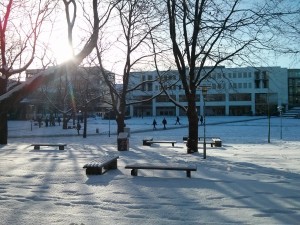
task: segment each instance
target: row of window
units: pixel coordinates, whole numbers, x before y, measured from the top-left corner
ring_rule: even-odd
[[[224,77],[226,77],[230,79],[241,78],[250,78],[252,77],[252,73],[250,72],[231,72],[227,73],[216,73],[211,75],[211,78],[214,79],[220,79]],[[255,79],[268,79],[268,75],[267,71],[255,71],[254,73]],[[162,81],[175,80],[179,79],[178,78],[175,74],[172,74],[168,75],[162,75],[161,78]],[[148,80],[152,80],[154,76],[150,75],[143,75],[142,78],[143,81]],[[155,76],[156,79],[158,79],[158,76]]]
[[[250,82],[245,82],[243,83],[235,83],[229,84],[229,89],[252,89],[252,83]],[[254,84],[256,89],[261,88],[269,88],[269,80],[255,80]],[[213,83],[211,87],[212,89],[219,90],[226,89],[226,83],[217,83],[219,84]],[[152,83],[143,84],[141,90],[144,91],[153,91],[153,85]],[[179,85],[175,85],[167,88],[169,89],[167,90],[181,90],[183,86]],[[159,91],[160,89],[160,85],[155,85],[155,91]]]
[[[249,93],[237,93],[233,94],[229,94],[229,101],[251,101],[251,94]],[[217,101],[220,102],[225,101],[226,97],[225,94],[208,94],[206,98],[206,101],[211,102]],[[167,96],[163,95],[156,97],[156,102],[169,102],[169,98]],[[186,96],[184,95],[179,95],[179,102],[187,102]],[[200,95],[197,95],[196,98],[196,102],[199,102],[200,100]],[[174,99],[176,99],[176,96],[174,95],[170,96]]]

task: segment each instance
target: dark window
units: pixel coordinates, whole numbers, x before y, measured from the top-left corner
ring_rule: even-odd
[[[229,100],[232,101],[251,101],[251,94],[245,93],[239,93],[235,94],[230,94],[229,96]]]

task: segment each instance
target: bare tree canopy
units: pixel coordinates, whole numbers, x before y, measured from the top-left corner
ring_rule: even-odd
[[[264,2],[260,1],[254,2],[248,2],[241,0],[197,0],[193,1],[183,0],[167,0],[167,11],[169,27],[169,31],[174,59],[188,103],[187,108],[181,107],[186,110],[189,122],[189,131],[188,152],[198,151],[197,143],[198,137],[198,117],[196,107],[196,90],[212,73],[219,66],[226,63],[230,65],[234,64],[239,65],[246,62],[248,65],[255,62],[263,61],[262,55],[271,51],[282,52],[297,52],[299,47],[295,42],[297,48],[293,49],[286,45],[276,45],[280,39],[285,40],[284,33],[289,34],[290,40],[294,39],[295,34],[299,34],[299,26],[294,22],[299,20],[299,3],[293,3],[287,4],[287,1],[283,1],[273,0]],[[283,25],[289,29],[279,29]]]
[[[41,72],[27,81],[18,85],[14,88],[10,90],[7,89],[7,84],[8,78],[14,74],[19,73],[27,69],[34,59],[38,38],[43,25],[50,14],[57,4],[57,1],[30,1],[26,2],[11,0],[1,4],[1,10],[4,16],[0,19],[1,57],[1,65],[0,70],[1,74],[0,87],[0,106],[1,110],[0,121],[0,127],[1,131],[0,140],[1,144],[7,144],[7,112],[11,105],[20,101],[43,83],[50,79],[54,76],[62,73],[66,66],[74,67],[81,63],[84,58],[91,53],[97,43],[100,22],[99,20],[98,11],[99,1],[95,0],[92,1],[92,8],[93,20],[91,32],[85,39],[86,40],[78,54],[76,54],[72,60],[60,65]],[[30,27],[25,35],[20,35],[24,30],[22,24],[19,25],[12,22],[15,17],[19,16],[18,13],[23,10],[27,3],[30,4],[31,7],[27,17],[24,17],[22,21],[26,18],[28,19],[26,25]],[[13,31],[17,33],[19,29],[19,41],[13,42],[6,36]],[[30,51],[29,58],[26,58],[26,51],[28,47]],[[20,66],[19,69],[13,69],[15,65]]]
[[[116,119],[118,126],[118,133],[123,132],[125,124],[124,121],[127,105],[132,104],[127,100],[131,92],[138,89],[142,84],[131,84],[130,81],[131,72],[147,67],[152,60],[153,62],[154,53],[153,53],[150,39],[151,35],[162,23],[161,17],[157,12],[155,5],[155,1],[125,0],[120,0],[116,6],[115,15],[115,24],[119,24],[116,30],[109,30],[114,33],[109,39],[114,39],[109,46],[105,44],[104,39],[100,39],[97,49],[97,55],[100,67],[103,69],[102,72],[105,77],[106,83],[110,88],[112,102],[111,103],[113,109],[116,115]],[[105,61],[105,56],[109,57],[108,53],[111,47],[118,49],[119,56],[114,60],[117,64],[117,60],[121,66],[121,85],[117,88],[114,83],[113,84],[109,78],[110,74],[104,71]]]

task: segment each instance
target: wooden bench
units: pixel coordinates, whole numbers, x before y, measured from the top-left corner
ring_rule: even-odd
[[[212,141],[206,141],[205,144],[207,145],[211,145],[209,146],[214,147],[215,143]],[[203,145],[204,143],[204,141],[199,141],[198,143],[199,145]]]
[[[64,150],[64,147],[68,145],[66,144],[58,144],[44,143],[33,143],[35,144],[31,144],[32,147],[33,145],[35,150],[39,150],[41,146],[58,146],[59,148],[59,150]]]
[[[210,144],[212,148],[213,147],[222,147],[222,140],[218,137],[206,137],[205,139],[206,144]],[[204,137],[198,137],[198,143],[200,144],[204,144]],[[184,144],[185,142],[186,144],[188,137],[183,137]]]
[[[175,141],[160,140],[156,141],[150,140],[144,140],[143,143],[143,145],[148,146],[150,146],[155,143],[171,143],[174,148],[174,144],[177,142]]]
[[[89,175],[100,175],[111,169],[117,169],[117,160],[119,157],[120,156],[112,155],[107,155],[98,160],[94,160],[84,165],[83,168],[86,168],[86,174]]]
[[[191,175],[191,171],[196,171],[197,169],[198,168],[194,165],[188,165],[170,164],[151,164],[148,163],[144,164],[135,164],[127,165],[126,164],[125,169],[131,169],[131,175],[133,176],[137,176],[138,174],[138,169],[144,169],[161,170],[179,170],[186,171],[186,174],[190,179]]]

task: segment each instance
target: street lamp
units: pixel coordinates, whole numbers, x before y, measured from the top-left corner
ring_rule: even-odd
[[[280,114],[280,139],[282,139],[282,114],[283,106],[278,106],[277,108]]]
[[[203,85],[201,86],[200,87],[202,92],[203,100],[203,123],[204,133],[203,150],[203,158],[206,159],[206,122],[205,118],[206,116],[205,109],[205,105],[208,89],[209,89],[212,87],[208,85]]]

